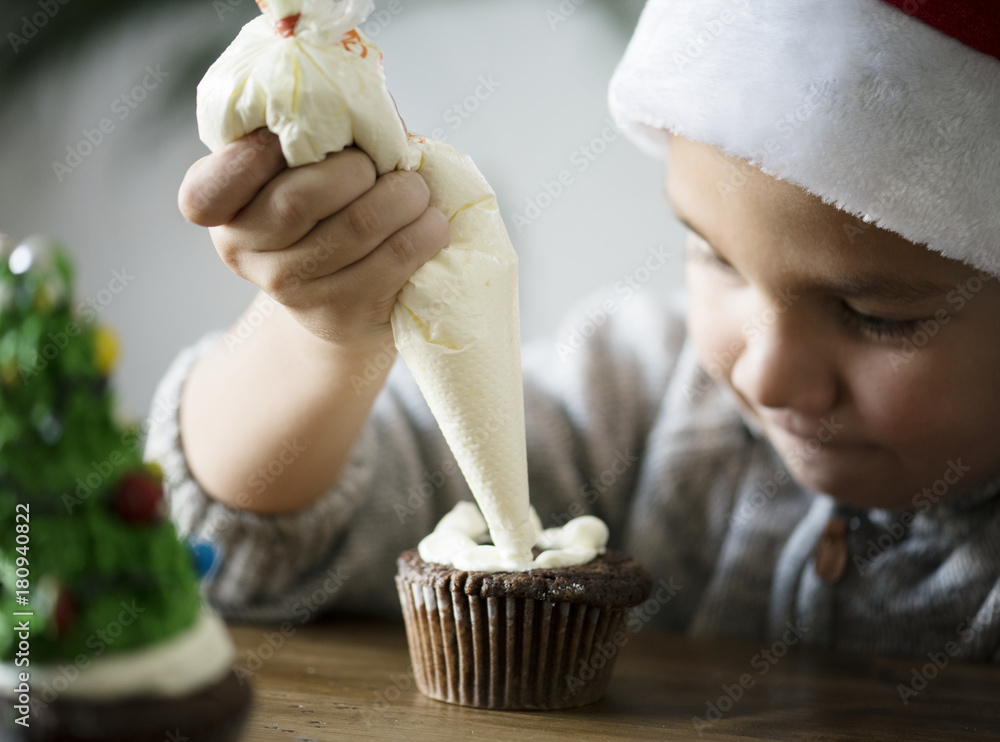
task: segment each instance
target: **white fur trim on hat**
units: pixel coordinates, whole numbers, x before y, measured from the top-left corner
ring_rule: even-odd
[[[630,44],[611,81],[609,100],[614,120],[645,149],[663,154],[666,130],[709,144],[728,154],[750,160],[767,173],[801,186],[841,209],[994,275],[1000,275],[1000,60],[970,48],[886,3],[870,0],[649,0]]]

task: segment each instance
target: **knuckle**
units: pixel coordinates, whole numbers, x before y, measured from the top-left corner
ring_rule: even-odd
[[[450,244],[450,223],[444,213],[436,208],[432,207],[427,209],[424,216],[426,220],[429,234],[429,238],[433,244],[438,249],[442,249]]]
[[[216,237],[215,242],[217,251],[224,264],[234,273],[239,276],[245,278],[243,267],[243,252],[234,244]]]
[[[390,295],[384,297],[372,299],[368,307],[368,315],[367,320],[368,324],[377,324],[385,321],[391,314],[396,302],[396,295]]]
[[[309,211],[305,197],[296,187],[284,185],[275,190],[272,196],[271,205],[276,216],[283,225],[296,225],[309,216]]]
[[[350,181],[364,186],[364,191],[369,189],[376,183],[377,175],[374,163],[370,157],[360,150],[352,148],[344,151],[342,160],[345,171],[344,177]]]
[[[178,204],[183,215],[190,221],[201,226],[217,226],[223,222],[227,215],[220,212],[221,205],[229,194],[234,178],[228,158],[226,150],[208,155],[195,162],[186,173],[178,193]]]
[[[219,192],[218,188],[212,188],[212,184],[194,180],[189,178],[182,183],[178,193],[178,207],[186,220],[200,226],[214,226],[211,211],[212,199],[217,196]]]
[[[301,282],[300,277],[295,273],[287,270],[283,270],[271,274],[264,282],[262,289],[277,302],[283,305],[293,305],[297,289]]]
[[[365,201],[354,201],[347,210],[347,219],[350,230],[358,237],[364,240],[378,236],[381,228],[381,220],[378,212],[373,206]]]
[[[430,191],[423,177],[418,173],[411,171],[398,171],[393,173],[394,177],[393,187],[398,192],[405,193],[407,197],[412,199],[414,204],[422,208],[426,208],[430,199]]]
[[[398,262],[405,264],[416,262],[419,252],[417,246],[406,231],[400,231],[391,236],[386,242],[386,245]]]

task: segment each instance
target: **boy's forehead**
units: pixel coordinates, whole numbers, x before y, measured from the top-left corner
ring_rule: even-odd
[[[847,213],[795,185],[770,176],[747,161],[725,155],[712,146],[671,135],[665,186],[666,196],[678,218],[728,260],[751,248],[755,257],[779,260],[786,265],[789,279],[796,274],[813,283],[822,283],[841,294],[860,297],[877,296],[893,301],[914,301],[943,294],[975,272],[972,268]]]

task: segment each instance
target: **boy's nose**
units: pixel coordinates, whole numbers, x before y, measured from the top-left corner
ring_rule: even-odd
[[[792,316],[778,315],[777,320],[747,342],[732,368],[731,382],[735,390],[754,405],[778,409],[788,409],[812,416],[819,416],[830,411],[837,402],[837,377],[835,365],[829,357],[829,346],[818,331]]]

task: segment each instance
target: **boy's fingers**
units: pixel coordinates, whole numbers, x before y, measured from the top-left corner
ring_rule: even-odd
[[[214,227],[230,222],[246,204],[250,202],[265,184],[286,167],[278,138],[266,129],[259,129],[220,150],[199,160],[189,169],[179,190],[178,203],[181,212],[186,219],[201,226]]]
[[[273,208],[274,196],[265,192],[230,225],[213,229],[213,240],[220,257],[236,274],[248,279],[281,303],[291,305],[296,301],[303,284],[336,272],[362,259],[397,232],[418,219],[427,210],[429,190],[421,175],[411,172],[389,172],[368,188],[368,181],[331,175],[332,159],[349,154],[344,152],[316,165],[305,166],[325,175],[311,184],[303,167],[280,177],[295,175],[297,197],[279,209]],[[355,153],[366,161],[374,181],[374,166],[364,154]]]
[[[367,198],[370,192],[379,192],[385,188],[385,178],[376,185],[376,168],[369,157],[359,150],[352,148],[328,156],[323,161],[282,172],[262,188],[258,196],[227,225],[223,243],[216,246],[225,251],[269,251],[284,250],[311,234],[317,224],[340,211],[359,198]],[[418,211],[403,224],[416,218]],[[383,208],[390,209],[392,204],[385,203]]]
[[[450,243],[449,222],[442,212],[433,207],[427,209],[418,219],[395,233],[364,258],[331,275],[312,282],[309,293],[316,292],[311,301],[326,301],[336,313],[343,317],[352,316],[365,323],[385,321],[398,293],[418,268],[428,261]]]
[[[334,215],[320,223],[310,232],[295,244],[283,251],[282,260],[293,266],[305,280],[312,280],[332,274],[364,258],[385,241],[419,219],[427,211],[430,193],[422,177],[412,172],[391,172],[382,177],[375,186]]]

